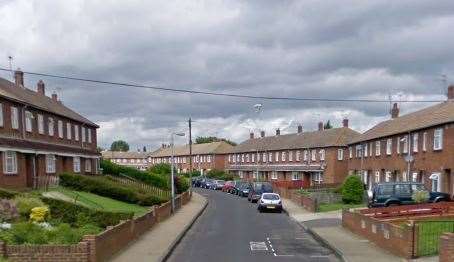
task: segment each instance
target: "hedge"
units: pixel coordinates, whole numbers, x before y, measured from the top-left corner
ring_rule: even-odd
[[[2,188],[0,188],[0,199],[2,198],[11,199],[18,195],[20,195],[18,194],[20,193],[15,191]]]
[[[93,177],[95,176],[87,176],[64,173],[60,175],[60,185],[62,186],[71,188],[75,190],[89,192],[114,199],[125,202],[147,206],[158,205],[167,201],[150,193],[141,193],[133,188],[126,185],[123,185],[108,179],[101,176]]]
[[[45,197],[41,197],[42,201],[49,206],[51,211],[51,215],[52,219],[59,219],[61,222],[70,224],[76,226],[82,226],[87,223],[96,225],[103,228],[110,226],[117,225],[121,220],[125,220],[129,219],[133,217],[134,213],[109,212],[105,211],[91,209],[83,206],[61,200]]]
[[[363,189],[363,184],[360,177],[356,175],[351,175],[346,178],[342,187],[342,201],[347,204],[357,204],[362,203],[363,197],[364,187]]]
[[[158,187],[162,189],[169,190],[169,183],[166,178],[166,177],[156,174],[149,173],[135,169],[135,168],[118,165],[107,160],[103,160],[101,163],[101,168],[103,169],[103,173],[106,174],[116,176],[120,176],[120,174],[130,177],[152,186]]]

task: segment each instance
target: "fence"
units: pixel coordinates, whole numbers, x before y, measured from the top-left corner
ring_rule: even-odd
[[[454,220],[446,220],[444,221],[440,220],[436,220],[430,221],[424,220],[426,221],[419,221],[415,222],[417,229],[417,245],[416,256],[425,256],[434,255],[438,253],[440,236],[444,233],[449,232],[449,233],[454,232]]]
[[[35,189],[42,189],[47,190],[52,187],[57,187],[59,184],[59,177],[56,175],[40,175],[35,178],[36,180],[35,179],[36,184],[35,185]]]
[[[391,218],[406,218],[418,216],[421,216],[454,214],[454,203],[450,202],[441,202],[439,203],[427,203],[423,204],[407,205],[391,207],[374,208],[370,209],[364,209],[360,211],[362,214],[376,218],[386,219]]]
[[[134,187],[141,190],[148,192],[165,199],[169,199],[171,195],[171,191],[161,189],[135,180],[134,179],[127,176],[122,175],[122,177],[121,177],[106,175],[109,178],[121,184],[122,184]]]

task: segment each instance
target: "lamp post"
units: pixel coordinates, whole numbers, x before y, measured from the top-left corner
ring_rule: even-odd
[[[174,167],[175,163],[174,158],[174,136],[183,136],[186,134],[182,133],[172,133],[171,136],[171,200],[172,212],[174,212],[175,208],[175,196],[174,177]]]

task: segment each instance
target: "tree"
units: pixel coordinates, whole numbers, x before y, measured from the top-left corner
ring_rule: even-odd
[[[331,122],[330,124],[330,120],[329,120],[325,123],[324,128],[325,129],[331,129],[332,127]]]
[[[112,143],[110,149],[112,151],[122,151],[124,152],[129,151],[129,144],[126,142],[122,140],[117,140]]]
[[[196,144],[210,143],[215,142],[223,141],[233,146],[234,146],[238,145],[234,142],[224,138],[220,138],[212,136],[204,137],[199,136],[199,137],[196,138],[195,143]]]
[[[171,173],[171,165],[166,163],[160,163],[155,165],[149,169],[149,172],[155,174],[162,174],[166,175]]]
[[[358,204],[362,203],[363,199],[364,187],[362,182],[359,176],[355,175],[351,175],[346,178],[342,187],[342,201],[347,204]]]
[[[143,146],[143,152],[147,152],[146,147],[147,146]]]

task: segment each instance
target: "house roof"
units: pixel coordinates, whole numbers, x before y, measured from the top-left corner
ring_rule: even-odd
[[[72,110],[67,107],[61,102],[52,100],[52,98],[39,94],[35,91],[28,89],[24,87],[19,87],[15,84],[3,78],[0,78],[0,96],[11,100],[30,105],[38,109],[56,114],[94,127],[99,127],[99,126]]]
[[[231,152],[233,146],[229,144],[224,141],[217,142],[198,144],[192,144],[192,155],[215,154],[225,154]],[[174,156],[182,156],[189,155],[189,145],[182,146],[174,146]],[[166,147],[168,148],[163,148],[152,153],[152,157],[166,157],[171,156],[171,147]]]
[[[264,137],[249,139],[241,143],[234,148],[232,152],[237,153],[244,152],[266,151],[304,148],[313,148],[337,146],[343,146],[347,145],[349,141],[361,134],[347,127],[342,127],[340,128],[335,128],[318,131],[314,131]]]
[[[148,152],[144,152],[130,151],[125,152],[119,151],[102,151],[101,153],[103,158],[108,159],[120,158],[123,159],[133,159],[146,158],[152,153]]]
[[[351,144],[378,138],[385,137],[402,133],[405,133],[443,124],[450,123],[454,123],[454,101],[446,101],[402,116],[379,123],[365,132],[360,136],[350,142]]]

